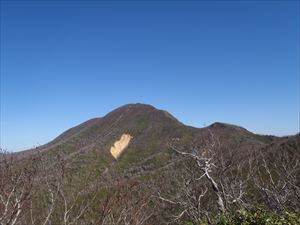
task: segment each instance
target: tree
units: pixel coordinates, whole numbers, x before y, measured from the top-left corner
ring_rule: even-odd
[[[281,148],[276,145],[272,145],[269,149],[265,149],[260,152],[257,163],[258,167],[256,175],[254,182],[261,194],[265,203],[270,210],[279,212],[287,208],[294,209],[300,209],[300,149],[298,144],[296,140],[291,140],[288,145]]]
[[[22,166],[22,169],[16,166],[15,167],[16,160],[13,155],[7,152],[1,150],[0,155],[0,224],[7,225],[13,225],[18,224],[22,217],[26,214],[27,210],[32,194],[33,186],[36,178],[37,170],[36,166],[30,165],[26,165]]]
[[[237,145],[235,149],[223,149],[217,137],[210,130],[207,135],[203,135],[202,141],[195,143],[191,146],[187,147],[180,145],[180,139],[173,139],[169,145],[171,149],[184,158],[189,159],[186,167],[188,175],[180,179],[183,180],[180,191],[181,194],[175,199],[165,198],[159,194],[158,197],[162,200],[182,207],[182,211],[174,218],[178,219],[186,214],[195,221],[201,218],[205,218],[210,223],[212,223],[212,215],[216,209],[219,215],[223,215],[227,213],[231,212],[235,209],[248,206],[245,200],[247,189],[247,185],[254,173],[251,157],[244,161],[239,160],[235,150],[239,149]],[[212,205],[211,194],[213,194],[215,199]],[[194,163],[191,169],[190,160]],[[210,205],[216,206],[211,207]]]

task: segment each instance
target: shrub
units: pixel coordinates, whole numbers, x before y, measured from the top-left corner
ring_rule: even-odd
[[[213,219],[215,225],[299,225],[300,223],[300,216],[299,214],[295,212],[285,211],[279,214],[267,211],[262,208],[257,208],[254,210],[250,211],[244,210],[240,210],[236,212],[238,213],[231,215],[225,215],[219,216]],[[209,223],[199,222],[195,222],[193,223],[187,223],[185,224],[192,225],[206,225]]]

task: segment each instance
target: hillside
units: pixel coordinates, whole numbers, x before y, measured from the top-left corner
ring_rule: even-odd
[[[219,206],[215,203],[218,196],[226,203],[224,207],[228,211],[238,209],[238,205],[229,203],[244,199],[238,204],[264,204],[271,209],[280,207],[271,201],[274,196],[266,196],[265,190],[270,183],[274,189],[273,193],[280,195],[273,182],[281,184],[281,177],[285,171],[278,164],[282,165],[281,160],[290,160],[290,175],[293,180],[291,186],[299,187],[299,176],[300,172],[298,164],[299,156],[300,135],[282,138],[271,136],[265,136],[254,134],[243,128],[231,124],[216,123],[204,128],[194,128],[183,124],[166,111],[157,109],[150,105],[138,104],[129,104],[114,110],[103,117],[92,119],[68,130],[49,143],[34,149],[21,152],[14,155],[15,168],[30,168],[34,165],[36,171],[34,182],[38,183],[36,193],[40,193],[32,202],[44,202],[35,210],[35,214],[40,215],[37,220],[41,222],[49,210],[49,197],[56,193],[58,198],[63,196],[74,204],[72,216],[79,219],[73,224],[87,224],[86,217],[91,219],[90,224],[109,224],[106,220],[110,216],[125,216],[120,214],[124,209],[128,210],[128,216],[137,215],[127,224],[138,224],[134,219],[145,219],[142,224],[162,224],[171,219],[173,215],[177,215],[183,212],[182,219],[197,217],[204,217],[218,212]],[[185,208],[186,203],[197,196],[204,189],[209,190],[202,200],[202,208],[197,209]],[[51,214],[52,224],[59,224],[64,210],[59,204]],[[211,180],[202,178],[204,169],[209,165],[208,172],[215,180],[221,192],[211,185]],[[299,204],[291,200],[294,193],[285,195],[285,204],[289,207],[299,208]],[[84,212],[86,216],[81,215],[81,205],[86,205],[89,198],[91,202]],[[267,179],[270,170],[275,175],[275,181]],[[237,195],[242,188],[245,193],[239,199]],[[28,215],[24,212],[24,220],[29,220]],[[97,215],[100,209],[103,216]],[[47,190],[48,182],[52,185]],[[59,187],[59,192],[52,191]],[[100,216],[102,221],[95,221]],[[269,170],[264,170],[268,164]],[[294,190],[299,194],[299,189]],[[140,208],[146,213],[141,213]],[[200,182],[196,179],[201,177]]]
[[[129,104],[116,109],[101,118],[95,118],[81,124],[68,130],[49,143],[36,149],[28,151],[20,152],[19,155],[30,155],[38,153],[48,160],[45,161],[55,164],[56,156],[59,155],[67,164],[69,168],[72,168],[72,172],[78,172],[91,173],[95,170],[99,172],[104,171],[114,173],[118,172],[118,178],[125,177],[129,173],[134,176],[133,170],[140,174],[142,170],[156,170],[173,161],[176,156],[174,152],[170,150],[169,145],[172,139],[180,140],[180,145],[187,147],[192,145],[201,143],[205,137],[208,138],[209,132],[212,132],[221,143],[228,148],[239,148],[240,155],[241,154],[263,146],[269,143],[272,138],[256,135],[243,128],[229,124],[215,123],[210,126],[201,129],[187,126],[181,123],[169,113],[163,110],[159,110],[150,105],[138,104]],[[128,146],[116,161],[109,151],[115,142],[119,140],[123,134],[129,134],[132,138]],[[115,168],[122,168],[121,172]]]

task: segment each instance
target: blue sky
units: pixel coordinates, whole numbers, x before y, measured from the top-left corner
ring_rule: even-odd
[[[13,151],[29,148],[49,141],[67,129],[88,119],[102,116],[113,109],[124,104],[138,102],[151,104],[158,108],[167,110],[185,124],[201,127],[217,121],[240,125],[255,133],[264,134],[287,135],[299,132],[299,1],[120,1],[1,1],[1,148]]]

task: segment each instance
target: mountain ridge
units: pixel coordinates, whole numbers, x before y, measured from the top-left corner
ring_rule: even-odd
[[[39,149],[43,149],[49,146],[49,145],[56,144],[81,132],[98,123],[100,124],[107,118],[116,116],[120,119],[125,114],[131,111],[146,113],[152,111],[157,113],[164,114],[167,118],[172,120],[179,124],[196,129],[213,129],[232,128],[241,131],[245,132],[249,132],[255,135],[266,136],[276,138],[281,138],[274,135],[265,135],[255,134],[245,128],[232,124],[220,122],[215,122],[205,127],[201,127],[201,128],[184,124],[172,115],[172,114],[165,110],[158,109],[153,106],[149,104],[137,103],[129,103],[131,104],[126,104],[115,109],[109,112],[105,116],[93,118],[83,122],[70,128],[65,131],[52,140],[36,148],[28,149],[20,151],[18,152],[21,153],[30,150]],[[293,136],[292,134],[288,136]]]
[[[255,149],[261,148],[281,138],[273,136],[263,136],[252,133],[244,128],[234,125],[217,122],[203,128],[198,128],[185,125],[165,110],[161,110],[146,104],[137,103],[135,104],[127,104],[113,110],[102,117],[91,119],[67,130],[50,142],[37,148],[23,151],[15,154],[21,158],[24,158],[38,154],[43,156],[48,162],[51,165],[56,163],[55,158],[57,155],[66,161],[77,172],[89,166],[81,162],[83,159],[88,160],[92,164],[98,165],[103,171],[112,166],[121,167],[126,170],[136,167],[144,167],[141,162],[148,164],[146,167],[150,170],[172,161],[174,156],[174,152],[170,151],[170,143],[173,140],[178,140],[179,144],[186,147],[194,145],[203,145],[206,141],[211,139],[210,134],[213,133],[215,137],[221,144],[227,148],[235,148],[239,145],[239,154],[247,154]],[[115,164],[115,158],[111,155],[110,150],[121,137],[127,134],[132,137],[126,148],[122,150],[122,154],[118,157],[117,164]],[[126,172],[117,175],[121,178]],[[117,171],[115,167],[112,171]]]

